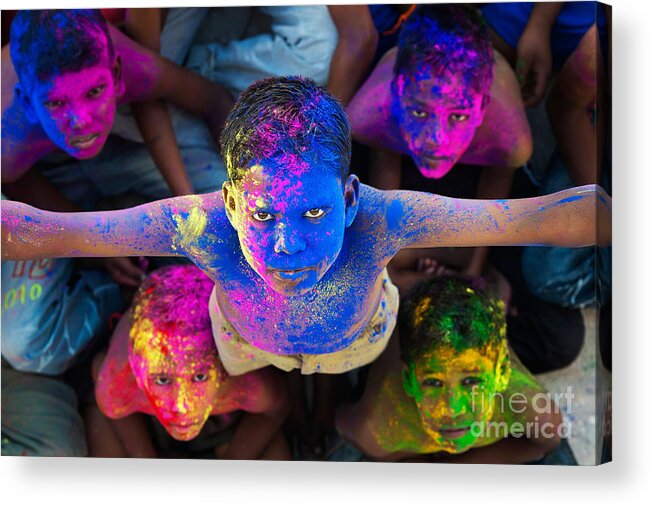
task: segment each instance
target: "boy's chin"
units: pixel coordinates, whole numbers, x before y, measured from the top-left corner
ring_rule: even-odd
[[[425,177],[431,179],[441,179],[450,172],[454,165],[450,163],[446,162],[445,164],[441,164],[437,166],[431,167],[433,166],[419,165],[418,168],[419,172]]]
[[[280,282],[274,280],[270,282],[267,280],[268,285],[275,291],[280,294],[287,296],[300,296],[305,294],[312,290],[316,284],[316,281],[311,282],[305,281],[298,284],[297,285]]]
[[[203,424],[199,426],[195,425],[187,428],[179,427],[165,426],[170,436],[172,436],[175,440],[180,441],[188,441],[194,439],[200,432],[203,427]]]

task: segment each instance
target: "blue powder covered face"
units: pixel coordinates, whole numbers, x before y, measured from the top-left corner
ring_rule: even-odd
[[[311,289],[323,276],[336,260],[343,245],[346,222],[346,205],[342,183],[339,177],[330,168],[314,167],[297,155],[288,154],[272,159],[263,160],[251,168],[240,181],[231,186],[234,198],[234,207],[230,216],[231,222],[238,233],[241,248],[248,263],[276,292],[287,294],[301,294]]]

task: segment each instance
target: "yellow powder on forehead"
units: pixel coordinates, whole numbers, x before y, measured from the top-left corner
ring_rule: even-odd
[[[424,297],[419,303],[416,307],[414,311],[413,322],[413,327],[418,328],[422,324],[425,312],[430,308],[432,300],[431,297]]]
[[[164,344],[166,336],[157,330],[151,320],[146,318],[139,318],[133,325],[130,332],[130,337],[132,345],[130,354],[140,357],[147,363],[151,365],[162,365],[165,361],[169,361],[170,356],[162,352],[162,347]]]
[[[476,362],[479,357],[491,359],[497,356],[498,349],[496,345],[491,344],[480,349],[474,348],[467,349],[461,352],[457,351],[452,347],[447,345],[441,346],[423,353],[420,359],[425,362],[435,360],[442,364],[448,365],[452,360],[456,360],[463,364],[464,363],[471,365]]]

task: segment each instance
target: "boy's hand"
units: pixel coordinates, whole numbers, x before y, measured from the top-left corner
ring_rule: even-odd
[[[552,54],[549,38],[535,31],[525,30],[518,43],[517,50],[516,75],[521,89],[522,97],[525,107],[536,106],[543,98],[551,75],[552,67]]]
[[[105,267],[111,275],[114,281],[122,286],[128,287],[137,288],[145,277],[145,270],[139,266],[137,266],[127,257],[115,257],[111,258],[104,258],[103,261]]]

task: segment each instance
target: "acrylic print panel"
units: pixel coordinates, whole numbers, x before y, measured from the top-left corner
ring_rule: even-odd
[[[596,464],[610,460],[611,290],[610,7],[596,2],[568,2],[561,4],[538,3],[228,7],[3,11],[2,226],[2,455],[347,461],[530,463],[557,465]]]

